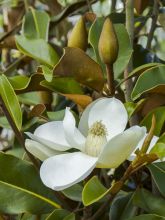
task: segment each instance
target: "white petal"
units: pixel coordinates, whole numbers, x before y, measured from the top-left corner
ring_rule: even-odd
[[[87,177],[92,171],[95,167],[98,158],[92,157],[87,155],[80,152],[74,152],[76,153],[71,153],[58,155],[50,158],[43,162],[40,169],[40,175],[41,179],[46,186],[54,190],[59,191],[69,187],[81,181]]]
[[[81,133],[76,127],[76,122],[74,117],[69,108],[66,108],[65,112],[65,116],[63,121],[63,125],[65,133],[65,136],[68,143],[73,147],[82,151],[84,150],[85,143],[85,139],[83,135]]]
[[[42,161],[43,161],[48,158],[55,155],[61,154],[61,152],[59,151],[54,150],[39,143],[30,139],[26,139],[25,144],[26,149],[32,154],[36,157]]]
[[[145,135],[139,142],[134,151],[130,156],[128,159],[129,161],[133,161],[136,156],[136,154],[134,153],[137,149],[141,149],[142,146],[145,139],[147,135],[146,133]],[[147,152],[149,153],[152,148],[156,143],[158,141],[159,137],[155,136],[154,135],[151,141],[150,145]]]
[[[122,102],[119,100],[115,98],[105,98],[107,99],[102,99],[94,105],[91,109],[89,113],[89,119],[88,121],[89,127],[92,126],[93,123],[101,120],[104,125],[106,126],[108,133],[107,139],[109,140],[111,138],[124,131],[125,128],[128,120],[128,115],[126,110]]]
[[[55,121],[53,122],[49,122],[44,124],[40,126],[35,130],[34,135],[29,132],[25,132],[30,138],[38,142],[51,148],[56,150],[63,151],[70,149],[71,147],[66,140],[64,133],[63,123],[60,121]]]
[[[88,121],[89,113],[91,109],[95,104],[101,100],[105,99],[107,98],[100,98],[96,100],[87,106],[85,110],[83,112],[82,116],[81,116],[78,128],[82,134],[86,137],[88,134],[89,127],[88,126]]]
[[[104,148],[99,157],[97,167],[104,168],[115,168],[119,166],[123,161],[127,159],[132,152],[133,152],[137,145],[140,140],[142,139],[146,132],[146,128],[145,127],[133,126],[122,133],[116,136],[110,140]]]

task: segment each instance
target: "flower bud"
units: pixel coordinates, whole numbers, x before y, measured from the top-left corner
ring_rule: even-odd
[[[81,17],[76,24],[72,31],[68,40],[68,46],[71,47],[76,47],[81,49],[85,51],[87,48],[88,41],[87,40],[87,32],[85,24],[83,17]]]
[[[118,41],[114,27],[110,19],[108,18],[107,18],[104,23],[103,26],[99,41],[98,48],[101,59],[103,63],[111,65],[116,61],[118,54],[119,47],[118,45]]]

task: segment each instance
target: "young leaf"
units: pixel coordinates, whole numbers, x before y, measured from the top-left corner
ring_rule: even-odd
[[[82,194],[82,200],[84,205],[87,206],[93,204],[95,202],[96,202],[102,198],[107,194],[109,190],[104,187],[100,182],[97,176],[92,177],[89,181],[88,181],[84,187]]]

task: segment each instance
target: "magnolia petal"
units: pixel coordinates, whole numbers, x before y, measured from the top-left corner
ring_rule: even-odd
[[[42,161],[43,161],[52,156],[57,155],[62,153],[59,151],[54,150],[39,143],[30,139],[26,139],[25,144],[26,149],[32,154],[36,157]]]
[[[105,98],[107,99],[102,99],[93,106],[92,107],[89,113],[89,117],[88,122],[90,128],[94,122],[98,121],[102,121],[102,122],[106,127],[108,133],[107,138],[108,140],[113,137],[124,131],[125,128],[128,120],[128,115],[126,110],[122,102],[119,100],[115,98]]]
[[[53,157],[51,157],[43,162],[40,169],[40,175],[41,179],[46,186],[54,190],[59,191],[67,188],[81,181],[87,177],[92,171],[95,167],[98,158],[92,157],[80,152],[74,152],[76,153],[71,153],[58,155]]]
[[[49,122],[44,124],[40,126],[35,130],[34,134],[32,134],[29,132],[25,132],[29,137],[35,141],[36,141],[46,146],[56,150],[63,151],[70,149],[71,147],[66,140],[64,132],[63,123],[60,121],[55,121],[53,122]]]
[[[68,143],[73,147],[82,151],[84,150],[85,143],[85,139],[83,135],[81,133],[76,127],[76,122],[74,117],[69,108],[66,108],[65,112],[65,116],[63,121],[63,125],[65,133],[65,136]]]
[[[87,106],[85,110],[84,110],[80,119],[80,121],[78,127],[78,128],[82,134],[86,137],[88,134],[89,127],[88,125],[88,121],[89,113],[91,109],[95,104],[101,100],[105,99],[107,98],[100,98],[96,100]]]
[[[104,168],[115,168],[119,166],[123,161],[127,159],[132,152],[133,152],[136,147],[138,143],[144,136],[146,132],[146,128],[145,127],[133,126],[122,133],[118,135],[113,138],[106,144],[99,157],[97,167]]]
[[[139,142],[134,151],[130,156],[128,159],[129,161],[133,161],[135,159],[136,155],[134,152],[138,149],[140,150],[142,147],[144,141],[147,135],[146,133],[145,135]],[[149,146],[147,153],[149,153],[158,140],[160,138],[156,136],[153,136],[153,137]]]

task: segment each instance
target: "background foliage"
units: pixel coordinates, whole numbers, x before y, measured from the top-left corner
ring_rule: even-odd
[[[109,170],[103,169],[81,184],[77,184],[59,193],[54,192],[43,185],[40,179],[37,168],[41,163],[26,150],[24,145],[25,131],[33,131],[39,125],[48,121],[62,120],[64,116],[64,108],[69,105],[74,112],[76,120],[80,120],[78,116],[92,100],[104,96],[110,96],[107,88],[105,64],[101,62],[98,50],[98,42],[106,15],[113,21],[119,44],[119,54],[114,66],[114,81],[116,92],[116,97],[124,102],[129,115],[130,125],[137,124],[143,125],[150,129],[152,116],[154,113],[156,120],[154,134],[161,137],[153,149],[162,159],[165,155],[164,125],[165,121],[165,40],[165,0],[134,0],[133,17],[127,14],[127,4],[129,0],[23,0],[0,0],[0,6],[0,127],[0,220],[43,220],[103,219],[120,220],[165,220],[165,186],[165,162],[153,163],[143,167],[132,175],[125,183],[122,189],[111,202],[108,197],[112,181],[120,179],[129,165],[128,160],[109,175]],[[88,34],[86,52],[77,48],[67,47],[68,37],[80,15],[84,17]],[[134,22],[131,30],[129,22]]]

